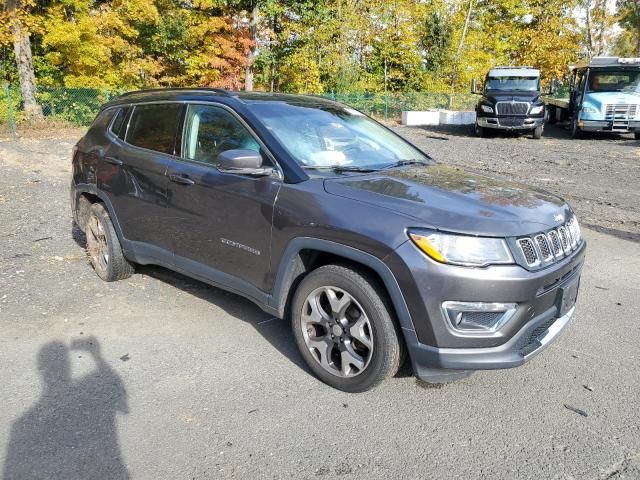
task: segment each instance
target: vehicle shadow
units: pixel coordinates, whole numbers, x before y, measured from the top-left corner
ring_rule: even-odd
[[[299,354],[288,321],[277,319],[263,311],[253,303],[243,297],[162,267],[137,265],[135,273],[144,274],[168,284],[184,292],[197,297],[221,308],[230,315],[250,324],[277,350],[294,364],[306,372],[310,372]],[[86,249],[86,236],[73,221],[71,227],[71,236],[79,247]]]
[[[42,378],[42,396],[21,417],[14,421],[11,427],[3,473],[3,480],[9,480],[45,478],[55,480],[86,479],[95,478],[126,479],[130,477],[121,455],[117,433],[116,414],[128,414],[125,386],[119,376],[102,357],[97,339],[90,337],[73,340],[69,346],[60,341],[53,341],[41,346],[38,355],[38,369]],[[78,379],[71,378],[70,352],[81,352],[91,357],[95,365],[94,371]]]
[[[263,311],[251,301],[241,296],[210,285],[165,268],[157,266],[145,266],[137,265],[136,274],[143,274],[168,284],[175,288],[219,307],[233,317],[248,323],[253,326],[260,335],[271,344],[274,348],[298,367],[308,373],[310,372],[299,353],[288,321],[278,319]]]

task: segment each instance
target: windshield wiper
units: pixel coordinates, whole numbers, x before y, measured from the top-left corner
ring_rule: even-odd
[[[365,173],[370,172],[374,172],[378,170],[377,168],[367,167],[348,166],[334,165],[309,165],[307,166],[303,166],[304,169],[317,170],[321,170],[326,169],[331,170],[335,172],[363,172]]]
[[[420,160],[412,159],[410,160],[401,160],[393,163],[384,167],[383,168],[383,169],[387,169],[405,166],[414,165],[431,165],[431,163],[426,161]]]

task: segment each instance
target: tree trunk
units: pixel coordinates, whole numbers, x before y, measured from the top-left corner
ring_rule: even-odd
[[[470,0],[469,3],[464,25],[463,29],[454,60],[454,68],[451,81],[451,86],[452,92],[454,89],[457,82],[458,64],[459,59],[464,45],[465,39],[469,25],[473,10],[475,0]]]
[[[41,106],[37,102],[35,97],[36,89],[36,81],[33,67],[31,45],[29,32],[23,29],[17,16],[17,11],[19,7],[15,1],[9,1],[7,4],[8,9],[12,14],[12,24],[11,28],[14,39],[14,50],[23,102],[25,115],[28,120],[38,120],[43,118],[43,114]]]
[[[257,52],[257,34],[259,18],[258,0],[254,0],[252,8],[249,26],[249,30],[250,38],[253,42],[248,55],[245,77],[245,91],[253,91],[254,83],[254,72],[253,68]]]

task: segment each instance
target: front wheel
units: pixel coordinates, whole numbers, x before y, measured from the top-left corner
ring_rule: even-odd
[[[634,134],[635,140],[640,140],[640,132],[635,132]]]
[[[582,133],[583,133],[578,124],[578,120],[575,116],[571,123],[571,138],[574,139],[578,139],[582,138]]]
[[[541,139],[543,134],[543,127],[541,126],[535,128],[532,133],[532,138],[535,139]]]
[[[334,388],[348,392],[362,392],[370,389],[398,371],[404,356],[404,345],[385,294],[378,282],[366,273],[343,265],[326,265],[315,270],[305,277],[297,289],[292,303],[291,316],[293,334],[302,357],[316,376]]]
[[[480,138],[482,138],[486,136],[486,132],[484,127],[481,126],[476,123],[475,126],[475,135]]]

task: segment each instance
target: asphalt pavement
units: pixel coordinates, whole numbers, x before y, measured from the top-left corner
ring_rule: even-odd
[[[69,158],[73,137],[0,142],[0,429],[0,465],[4,479],[111,479],[341,478],[350,479],[429,478],[640,479],[640,242],[633,236],[611,235],[584,228],[588,251],[575,315],[566,331],[547,351],[519,369],[478,373],[462,381],[437,388],[419,382],[407,372],[364,394],[348,394],[331,389],[310,375],[297,352],[287,322],[270,317],[245,299],[160,268],[143,267],[129,280],[106,284],[91,271],[83,251],[83,236],[72,225],[68,202]],[[503,138],[514,151],[531,139]],[[631,192],[630,206],[639,208]]]

